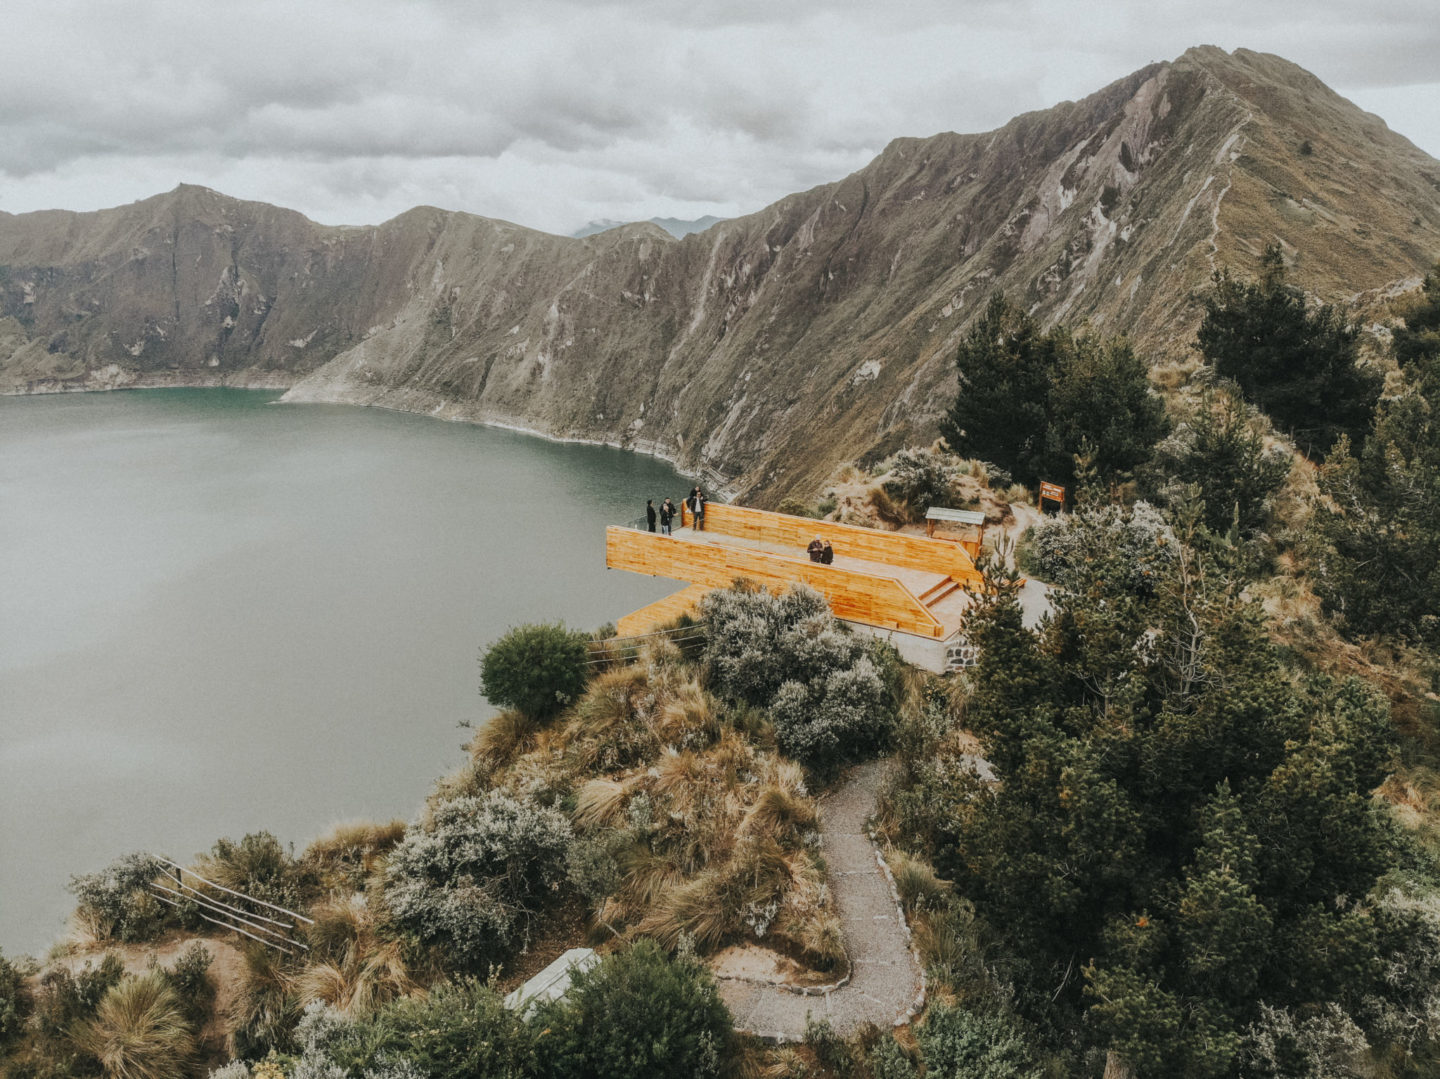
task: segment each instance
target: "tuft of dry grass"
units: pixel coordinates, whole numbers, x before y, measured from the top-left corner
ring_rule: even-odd
[[[401,944],[379,935],[376,918],[362,895],[324,904],[312,909],[315,924],[307,930],[311,962],[288,986],[301,1006],[319,999],[348,1014],[368,1014],[389,1001],[418,992],[419,986],[404,960]]]
[[[896,848],[891,848],[886,854],[905,912],[913,916],[917,911],[936,910],[945,904],[951,894],[951,883],[939,879],[930,863]]]
[[[813,830],[818,826],[818,813],[814,802],[775,783],[766,783],[746,814],[742,826],[742,833],[748,835],[763,835],[778,838],[788,832],[797,831],[802,833]]]
[[[388,822],[354,821],[337,824],[328,833],[312,842],[301,855],[300,862],[317,873],[326,889],[332,891],[360,889],[383,864],[384,857],[403,836],[406,826],[405,821],[393,820]]]
[[[575,822],[585,829],[614,826],[622,816],[630,791],[626,783],[615,780],[599,778],[588,781],[578,791],[576,801]]]
[[[510,762],[519,754],[532,747],[540,724],[520,711],[511,709],[502,711],[490,719],[471,742],[470,748],[472,755],[485,758],[493,765],[502,765]]]
[[[180,1079],[188,1073],[196,1052],[195,1036],[183,1013],[182,1005],[160,971],[152,971],[144,975],[126,978],[109,989],[101,1000],[94,1018],[77,1027],[74,1036],[75,1045],[99,1059],[107,1075],[120,1079]]]

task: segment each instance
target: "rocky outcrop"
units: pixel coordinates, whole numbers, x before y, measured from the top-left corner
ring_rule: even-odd
[[[1280,242],[1293,262],[1292,279],[1324,300],[1343,300],[1417,276],[1440,254],[1440,164],[1284,59],[1205,47],[1140,71],[1081,101],[1022,116],[993,133],[897,140],[861,172],[679,240],[653,225],[629,225],[576,240],[460,213],[420,207],[375,228],[324,228],[295,213],[191,187],[101,213],[0,214],[0,389],[15,392],[181,383],[290,386],[289,399],[369,404],[523,427],[556,437],[606,441],[658,453],[760,501],[814,488],[837,464],[928,438],[955,385],[950,361],[963,326],[996,288],[1050,320],[1083,321],[1130,335],[1157,365],[1184,358],[1199,315],[1199,295],[1217,264],[1249,268],[1267,242]]]

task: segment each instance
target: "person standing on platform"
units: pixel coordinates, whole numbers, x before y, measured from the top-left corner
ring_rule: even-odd
[[[705,513],[707,501],[702,489],[696,488],[694,513],[695,521],[694,528],[698,531],[704,530]]]
[[[659,511],[660,532],[664,535],[672,535],[672,522],[677,510],[668,496],[663,501]]]
[[[648,532],[656,533],[657,513],[652,499],[647,499],[646,506],[646,517]]]

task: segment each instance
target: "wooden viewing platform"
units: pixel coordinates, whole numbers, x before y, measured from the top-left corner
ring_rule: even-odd
[[[728,587],[742,577],[777,592],[802,582],[824,595],[836,617],[877,630],[892,631],[931,641],[945,641],[958,633],[982,579],[969,552],[958,542],[827,522],[712,502],[706,509],[703,532],[684,526],[670,536],[615,525],[607,529],[606,567],[691,582],[686,589],[622,618],[617,626],[623,635],[643,633],[693,608],[706,591]],[[805,547],[815,537],[830,542],[836,554],[831,565],[811,563]]]

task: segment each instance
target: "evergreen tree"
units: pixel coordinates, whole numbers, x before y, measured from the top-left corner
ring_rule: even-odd
[[[1170,487],[1197,486],[1204,504],[1203,522],[1215,535],[1225,535],[1234,527],[1241,537],[1250,537],[1266,527],[1270,499],[1280,490],[1288,476],[1292,458],[1283,448],[1265,449],[1266,426],[1262,417],[1241,398],[1238,391],[1224,387],[1206,389],[1193,411],[1176,432],[1158,445],[1148,471],[1147,485],[1157,496]]]
[[[1339,617],[1347,632],[1388,634],[1440,648],[1440,413],[1440,342],[1427,342],[1423,320],[1418,318],[1409,338],[1396,337],[1396,351],[1406,348],[1405,387],[1400,396],[1380,402],[1371,435],[1358,454],[1343,440],[1319,474],[1319,487],[1324,499],[1312,522],[1317,569],[1316,588],[1327,610]],[[1432,302],[1440,307],[1440,284],[1432,273],[1412,311]]]
[[[1119,1054],[1138,1076],[1232,1076],[1270,1015],[1327,1015],[1378,1045],[1391,1036],[1374,1017],[1402,1004],[1390,975],[1399,938],[1386,937],[1369,910],[1388,870],[1421,863],[1369,795],[1389,769],[1396,745],[1386,702],[1360,683],[1298,677],[1271,643],[1228,547],[1196,544],[1202,506],[1187,501],[1175,519],[1176,557],[1153,564],[1163,579],[1137,584],[1109,537],[1114,525],[1100,508],[1077,513],[1073,528],[1098,530],[1056,594],[1056,615],[1036,632],[1024,628],[1015,597],[1003,587],[979,606],[971,624],[981,655],[965,715],[996,775],[994,784],[970,780],[956,813],[935,830],[935,864],[1006,942],[1019,1009],[1058,1039]]]
[[[942,434],[956,452],[995,463],[1021,482],[1034,483],[1040,456],[1044,451],[1052,365],[1047,340],[1031,317],[997,293],[968,331],[957,355],[960,384],[959,394],[941,425]]]
[[[1252,283],[1238,281],[1226,270],[1217,271],[1195,344],[1218,375],[1237,383],[1244,395],[1294,436],[1302,450],[1325,452],[1345,433],[1357,442],[1364,434],[1381,387],[1381,376],[1358,366],[1358,329],[1330,304],[1310,312],[1301,293],[1286,284],[1285,262],[1278,246],[1271,245],[1263,254],[1259,281]]]
[[[1425,277],[1419,293],[1409,295],[1398,306],[1404,322],[1393,330],[1393,341],[1396,360],[1404,367],[1428,357],[1440,356],[1440,262],[1437,263]]]
[[[1103,484],[1121,481],[1149,457],[1153,444],[1169,430],[1162,402],[1149,388],[1145,365],[1122,340],[1075,335],[1061,327],[1042,333],[1033,319],[997,293],[968,332],[957,356],[961,391],[941,425],[942,433],[955,451],[997,464],[1022,483],[1033,485],[1042,478],[1069,486],[1075,477],[1075,456],[1086,453]]]

